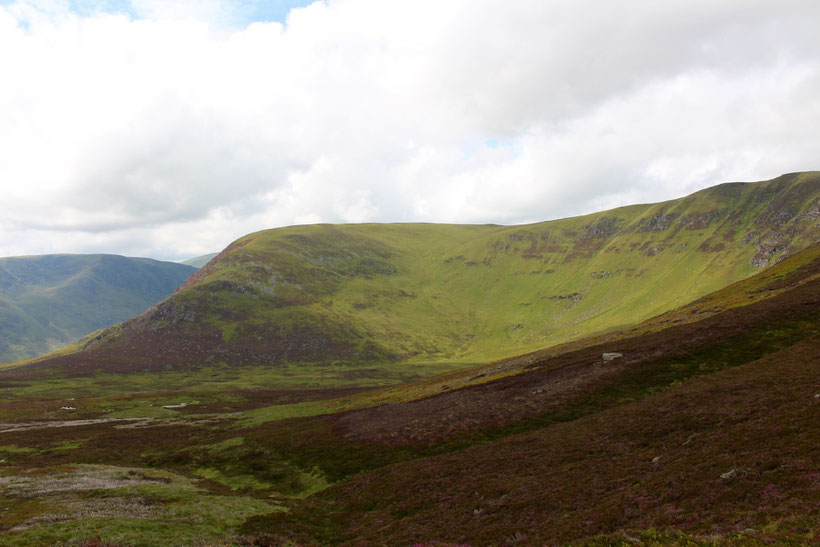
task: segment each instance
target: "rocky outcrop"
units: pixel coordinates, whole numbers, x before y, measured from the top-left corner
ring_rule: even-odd
[[[783,256],[789,252],[791,242],[793,238],[793,232],[781,232],[759,239],[756,253],[750,261],[751,265],[760,268],[771,264],[773,259],[776,262]]]
[[[677,225],[677,229],[681,229],[693,231],[696,230],[702,230],[706,228],[716,219],[725,215],[726,211],[709,211],[709,212],[694,214],[684,214],[680,219]]]
[[[639,232],[659,232],[668,230],[679,215],[674,213],[667,214],[659,213],[642,222],[642,224],[638,229]]]
[[[606,238],[616,233],[618,220],[619,219],[603,217],[598,219],[595,223],[583,227],[584,231],[583,238]]]

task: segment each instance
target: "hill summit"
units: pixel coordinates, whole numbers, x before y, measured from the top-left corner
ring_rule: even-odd
[[[81,353],[61,356],[40,364],[85,371],[186,370],[205,366],[300,363],[374,363],[398,360],[476,362],[505,357],[639,322],[758,272],[791,253],[820,240],[820,172],[787,174],[768,182],[724,184],[664,203],[629,206],[584,216],[519,226],[418,224],[371,224],[294,226],[253,233],[234,242],[189,279],[172,296],[137,317],[85,339]]]

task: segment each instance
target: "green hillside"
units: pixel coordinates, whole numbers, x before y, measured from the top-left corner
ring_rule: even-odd
[[[190,278],[175,295],[142,315],[86,341],[85,366],[113,370],[158,370],[199,368],[208,365],[410,361],[417,362],[484,362],[563,342],[646,319],[743,278],[820,239],[820,173],[790,174],[768,182],[723,184],[680,199],[649,205],[636,205],[590,215],[522,226],[409,224],[312,225],[267,230],[240,238]]]
[[[57,349],[95,330],[115,324],[143,311],[149,306],[170,295],[195,269],[188,266],[142,258],[129,258],[113,255],[43,255],[35,256],[0,258],[0,363],[38,355]]]

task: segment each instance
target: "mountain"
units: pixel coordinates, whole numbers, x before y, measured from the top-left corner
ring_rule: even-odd
[[[72,370],[76,375],[92,371],[191,370],[205,366],[304,363],[460,362],[466,364],[501,358],[639,322],[749,276],[820,239],[820,172],[789,174],[766,182],[722,184],[679,199],[656,204],[630,206],[590,215],[522,226],[409,224],[378,224],[297,226],[254,233],[237,240],[186,281],[174,295],[135,318],[83,341],[81,353],[41,361],[37,366]]]
[[[189,259],[181,262],[181,264],[188,265],[196,268],[200,268],[207,264],[209,261],[220,253],[211,253]]]
[[[127,319],[170,295],[195,269],[188,266],[142,258],[126,258],[119,255],[47,255],[0,258],[0,363],[39,355],[59,348],[91,332]]]
[[[172,371],[42,378],[18,376],[37,367],[0,370],[0,472],[4,509],[0,514],[4,545],[106,544],[141,545],[517,545],[817,545],[820,491],[817,441],[820,425],[820,244],[814,244],[747,278],[641,323],[511,358],[400,385],[357,391],[316,388],[317,375],[306,379],[305,365],[263,368],[277,380],[267,389],[260,371],[240,366],[191,372]],[[619,353],[622,357],[605,361],[603,353]],[[360,374],[363,369],[324,367]]]

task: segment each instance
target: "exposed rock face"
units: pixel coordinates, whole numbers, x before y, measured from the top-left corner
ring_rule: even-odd
[[[593,225],[584,226],[585,234],[581,237],[590,238],[601,238],[608,237],[616,233],[618,219],[614,218],[608,218],[604,217],[598,219]]]
[[[754,257],[750,260],[750,264],[756,267],[761,268],[767,266],[775,255],[777,255],[787,249],[788,245],[761,245],[758,246],[758,250]]]
[[[623,354],[622,353],[612,352],[606,352],[602,354],[602,361],[607,362],[622,358],[623,358]]]
[[[701,230],[707,228],[711,223],[715,219],[725,215],[725,211],[711,211],[700,214],[684,214],[678,223],[678,229],[691,230]]]
[[[741,246],[745,246],[751,242],[753,240],[761,234],[758,232],[752,232],[743,237],[741,241]]]
[[[779,203],[771,206],[755,221],[759,224],[769,224],[777,227],[781,227],[788,223],[795,215],[795,213],[790,207],[778,207]]]
[[[754,257],[753,256],[749,263],[756,267],[763,267],[769,265],[772,259],[779,260],[775,257],[788,251],[793,238],[793,232],[785,231],[758,240],[757,251]]]
[[[820,201],[816,201],[812,209],[806,214],[806,218],[811,221],[820,219]]]
[[[660,232],[669,229],[673,221],[677,219],[679,215],[674,213],[666,214],[659,213],[648,219],[638,230],[640,232]]]

